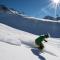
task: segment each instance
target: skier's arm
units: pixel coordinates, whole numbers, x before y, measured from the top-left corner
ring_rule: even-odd
[[[44,39],[45,43],[46,42],[48,41]]]

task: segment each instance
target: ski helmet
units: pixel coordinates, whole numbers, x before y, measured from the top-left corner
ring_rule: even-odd
[[[46,39],[47,38],[49,37],[49,34],[46,34],[44,35]]]

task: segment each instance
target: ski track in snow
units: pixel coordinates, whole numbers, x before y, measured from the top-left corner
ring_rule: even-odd
[[[59,47],[60,43],[60,38],[48,38],[48,42],[46,43],[44,43],[45,49],[43,53],[42,53],[37,49],[32,47],[34,47],[33,41],[39,36],[35,35],[34,35],[30,33],[29,33],[19,30],[12,28],[1,23],[0,24],[0,60],[60,60],[60,53],[59,55],[60,51],[60,45]],[[7,43],[4,43],[5,42]]]

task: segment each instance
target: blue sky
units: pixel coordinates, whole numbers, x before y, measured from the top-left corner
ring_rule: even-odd
[[[51,0],[0,0],[0,4],[3,4],[10,8],[15,8],[13,9],[20,11],[21,9],[24,13],[25,12],[26,15],[31,16],[37,17],[40,18],[44,17],[45,15],[49,15],[54,16],[54,9],[52,7],[52,9],[49,7],[48,7],[51,2],[49,1]]]

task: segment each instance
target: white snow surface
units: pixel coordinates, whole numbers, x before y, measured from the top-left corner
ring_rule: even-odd
[[[44,43],[45,48],[43,53],[39,53],[41,52],[36,48],[35,47],[35,43],[34,42],[35,40],[38,36],[27,32],[15,29],[4,24],[0,23],[0,60],[60,60],[60,38],[50,38],[46,39],[49,41],[46,43]]]

